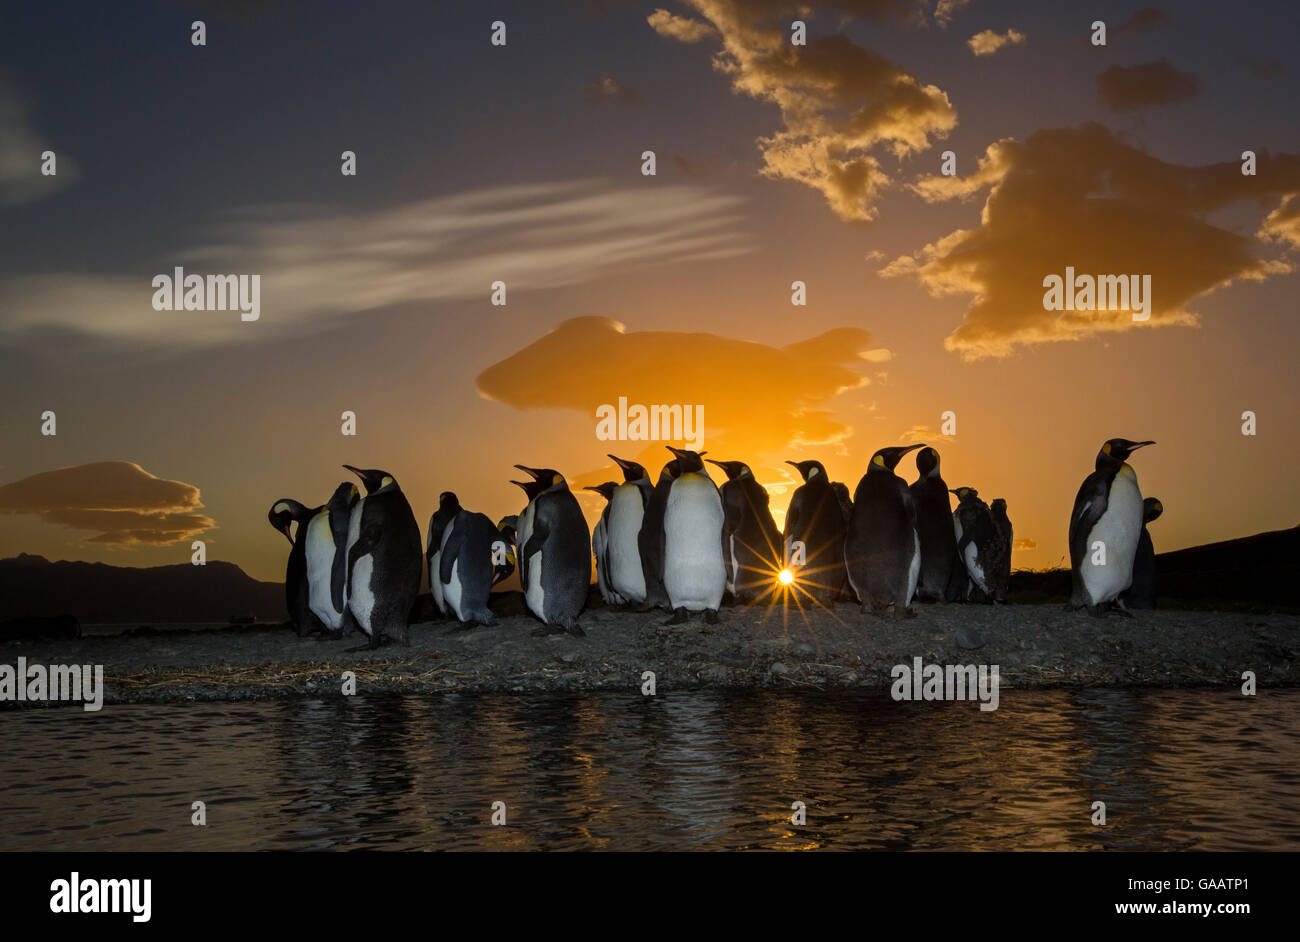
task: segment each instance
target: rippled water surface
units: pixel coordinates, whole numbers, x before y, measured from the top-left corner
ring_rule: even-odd
[[[974,703],[898,704],[879,694],[673,692],[649,699],[636,695],[461,696],[154,706],[109,706],[97,715],[66,708],[0,712],[0,850],[27,849],[917,849],[1300,849],[1300,691],[1264,691],[1255,699],[1224,691],[1004,691],[999,710],[982,714]],[[207,827],[189,823],[196,799],[207,804]],[[1089,823],[1094,801],[1106,802],[1106,827]],[[505,802],[507,827],[490,824],[493,802]],[[791,826],[791,805],[806,804],[807,825]]]

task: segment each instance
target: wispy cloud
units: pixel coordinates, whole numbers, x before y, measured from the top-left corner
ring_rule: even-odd
[[[640,188],[614,187],[602,181],[585,180],[492,188],[367,211],[297,205],[257,207],[233,212],[201,245],[156,261],[156,272],[169,274],[179,264],[189,273],[261,273],[261,320],[251,325],[219,313],[153,311],[151,281],[73,272],[54,275],[17,275],[0,280],[0,337],[12,342],[45,329],[65,329],[150,344],[192,346],[245,342],[280,333],[322,329],[331,318],[411,302],[487,297],[493,281],[505,281],[510,291],[555,288],[591,280],[616,271],[729,257],[749,251],[754,245],[742,226],[741,199],[704,186],[682,183]]]
[[[16,88],[0,74],[0,206],[17,206],[46,197],[76,182],[80,176],[78,168],[70,155],[56,147],[33,126],[27,106]],[[45,175],[41,173],[42,153],[52,149],[56,155],[57,175]]]
[[[1014,29],[1009,29],[1004,33],[1000,34],[989,28],[972,36],[966,43],[975,56],[979,57],[992,55],[1004,47],[1010,45],[1023,45],[1027,39],[1026,34]]]

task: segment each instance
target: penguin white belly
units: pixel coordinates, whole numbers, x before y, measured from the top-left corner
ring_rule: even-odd
[[[592,535],[592,548],[596,563],[598,589],[603,600],[608,604],[612,604],[608,582],[607,561],[606,553],[607,547],[606,528],[605,521],[603,518],[597,522]]]
[[[686,474],[674,481],[670,490],[665,518],[665,554],[664,583],[672,608],[685,608],[690,611],[715,610],[719,607],[726,583],[726,569],[722,554],[721,531],[724,515],[717,489],[710,480],[697,474]]]
[[[357,559],[353,566],[349,582],[351,589],[348,598],[348,604],[357,622],[367,635],[372,634],[372,617],[375,601],[372,583],[374,564],[373,555],[365,554]]]
[[[535,514],[535,504],[530,502],[519,517],[517,531],[518,540],[517,559],[525,601],[529,610],[545,623],[546,619],[544,606],[545,594],[541,584],[541,575],[543,556],[540,550],[534,551],[530,558],[525,559],[524,550],[531,538]]]
[[[734,534],[729,536],[729,560],[723,562],[729,562],[726,588],[734,594],[736,590],[735,587],[738,576],[738,561],[736,555],[736,542]]]
[[[452,613],[446,596],[446,587],[441,579],[441,565],[442,551],[446,544],[459,515],[445,526],[438,546],[430,561],[430,584],[431,592],[438,610],[444,615]]]
[[[963,555],[964,563],[969,576],[974,585],[982,591],[987,592],[987,583],[985,574],[977,560],[979,549],[973,541],[966,546]]]
[[[1111,601],[1131,585],[1133,565],[1143,520],[1143,501],[1133,469],[1126,463],[1116,475],[1111,485],[1106,510],[1089,533],[1080,567],[1080,575],[1091,604],[1096,605]],[[1094,545],[1100,541],[1105,547],[1105,565],[1094,565]]]
[[[461,621],[466,621],[462,608],[463,591],[460,581],[458,569],[459,559],[453,562],[449,580],[445,585],[444,596],[448,609]]]
[[[332,602],[331,586],[332,566],[336,548],[330,528],[328,511],[321,511],[308,522],[305,533],[306,545],[305,550],[308,578],[308,593],[309,607],[327,628],[335,631],[343,625],[342,613],[334,610]],[[346,606],[346,588],[344,600]]]
[[[919,534],[914,529],[914,550],[909,569],[908,585],[905,606],[910,606],[918,584],[921,565],[921,552]]]
[[[636,486],[624,484],[615,490],[611,503],[607,535],[607,555],[610,571],[607,581],[618,594],[627,600],[640,603],[646,599],[646,588],[638,540],[644,514],[641,492]]]

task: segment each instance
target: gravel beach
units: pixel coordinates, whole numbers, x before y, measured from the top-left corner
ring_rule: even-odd
[[[9,641],[0,646],[0,663],[103,664],[107,703],[211,701],[340,696],[343,671],[355,672],[358,695],[384,693],[639,690],[644,671],[653,671],[658,692],[698,687],[889,688],[891,668],[920,656],[925,663],[999,665],[1002,688],[1117,686],[1241,686],[1244,671],[1253,671],[1260,686],[1300,686],[1300,615],[1159,610],[1097,619],[1056,605],[917,606],[917,616],[901,622],[863,615],[856,605],[840,604],[833,611],[723,608],[720,625],[698,619],[668,627],[666,613],[628,613],[599,607],[582,615],[586,636],[538,635],[539,621],[519,613],[500,618],[497,626],[464,628],[447,621],[412,625],[410,645],[386,644],[377,650],[345,651],[363,640],[355,635],[339,640],[300,638],[285,626],[160,627],[124,630],[114,636],[90,632],[77,639]]]

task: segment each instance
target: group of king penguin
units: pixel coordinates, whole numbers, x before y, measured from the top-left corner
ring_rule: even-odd
[[[424,571],[438,613],[467,625],[496,623],[488,604],[492,588],[517,570],[526,607],[551,631],[584,634],[578,620],[587,602],[595,555],[597,588],[606,604],[640,611],[669,610],[673,625],[698,612],[714,624],[725,596],[748,606],[789,590],[829,608],[837,601],[860,601],[864,612],[907,618],[913,601],[1004,603],[1009,588],[1013,531],[1003,498],[986,504],[972,487],[949,488],[940,473],[940,453],[929,445],[916,444],[878,449],[852,495],[817,460],[789,461],[803,480],[791,498],[782,530],[773,520],[767,491],[744,462],[704,459],[705,453],[675,448],[654,483],[641,463],[611,455],[624,479],[591,487],[606,503],[592,532],[564,476],[552,469],[515,465],[531,479],[516,482],[528,500],[522,512],[497,521],[463,508],[454,492],[442,492],[422,549],[416,517],[392,473],[343,465],[360,478],[365,495],[351,482],[341,483],[326,504],[312,508],[288,498],[274,502],[268,519],[292,544],[285,576],[288,612],[300,635],[318,631],[335,638],[352,628],[366,635],[372,648],[391,638],[406,643]],[[1072,585],[1070,607],[1096,614],[1155,606],[1155,551],[1146,526],[1164,511],[1159,500],[1142,497],[1128,457],[1150,443],[1117,438],[1104,443],[1076,498],[1069,526]],[[916,450],[917,480],[909,485],[895,471],[905,455]],[[726,479],[718,488],[704,461],[719,467]]]

